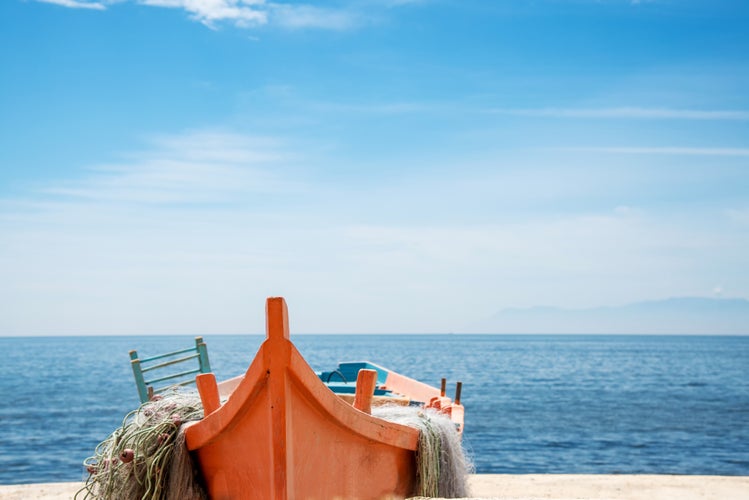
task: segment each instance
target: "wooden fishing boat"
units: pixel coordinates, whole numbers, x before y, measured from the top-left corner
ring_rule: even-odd
[[[367,362],[343,363],[333,372],[314,373],[290,340],[287,307],[283,298],[269,298],[266,305],[267,327],[266,338],[244,376],[218,384],[212,374],[198,375],[197,383],[206,416],[201,420],[190,424],[185,433],[187,446],[196,459],[211,499],[362,499],[403,498],[413,494],[416,480],[416,453],[420,430],[370,415],[371,406],[387,401],[402,404],[417,404],[436,409],[450,416],[458,429],[462,430],[464,413],[458,388],[455,402],[445,395],[444,384],[438,389]],[[351,379],[358,380],[352,388]]]

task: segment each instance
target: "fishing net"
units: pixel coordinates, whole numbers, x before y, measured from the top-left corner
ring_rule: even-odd
[[[198,479],[198,468],[192,461],[185,443],[184,429],[190,422],[200,420],[204,413],[198,394],[191,392],[177,391],[143,404],[124,418],[122,426],[96,447],[94,454],[83,462],[89,473],[85,486],[76,494],[75,500],[207,500],[208,496]],[[460,437],[453,422],[446,416],[435,411],[421,408],[385,405],[372,409],[373,416],[420,429],[418,449],[416,453],[417,483],[414,493],[426,497],[458,498],[467,496],[466,477],[473,469],[463,450]]]
[[[94,454],[83,462],[89,473],[85,486],[76,494],[75,499],[118,500],[130,499],[151,500],[205,500],[207,496],[199,483],[185,443],[184,423],[201,419],[203,415],[202,403],[196,393],[174,392],[143,404],[125,417],[122,426],[96,447]]]
[[[416,454],[417,476],[416,494],[423,497],[459,498],[468,496],[467,477],[473,470],[473,466],[463,450],[461,437],[451,419],[445,415],[433,410],[407,406],[383,405],[372,409],[372,415],[393,422],[420,429],[418,448]]]

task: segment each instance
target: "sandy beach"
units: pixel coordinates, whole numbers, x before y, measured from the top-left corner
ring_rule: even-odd
[[[550,499],[565,500],[749,500],[749,477],[652,475],[497,475],[483,474],[470,476],[472,498],[516,500]],[[0,500],[69,500],[82,487],[82,483],[44,483],[20,485],[0,485]]]

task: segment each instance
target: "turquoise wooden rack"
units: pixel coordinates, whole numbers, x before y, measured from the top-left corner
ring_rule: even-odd
[[[141,404],[152,399],[154,395],[176,386],[184,386],[195,382],[195,376],[200,373],[207,373],[211,371],[206,344],[203,341],[202,337],[196,337],[194,347],[140,359],[136,350],[129,351],[131,364]],[[164,369],[170,367],[181,364],[180,369],[184,368],[188,362],[195,363],[196,359],[198,364],[197,368],[176,372],[170,370],[167,374],[154,377],[154,371]]]

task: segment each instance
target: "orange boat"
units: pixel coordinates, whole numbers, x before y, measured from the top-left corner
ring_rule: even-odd
[[[368,363],[345,363],[333,372],[315,374],[289,339],[287,306],[283,298],[268,298],[266,306],[267,336],[244,376],[217,384],[213,373],[198,375],[197,384],[206,415],[203,419],[190,425],[185,432],[187,447],[197,459],[208,493],[212,499],[365,499],[404,498],[413,494],[416,483],[416,454],[419,438],[419,429],[383,420],[370,414],[372,405],[387,402],[412,405],[416,402],[449,415],[458,429],[462,431],[464,410],[460,403],[459,386],[454,401],[444,395],[444,384],[438,389]],[[338,375],[347,383],[346,373],[359,368],[354,394],[336,394],[333,390],[346,391],[340,384],[326,384],[324,379]]]

